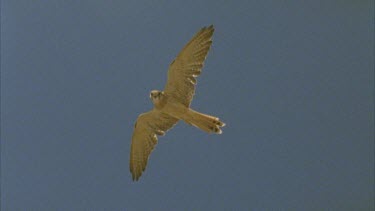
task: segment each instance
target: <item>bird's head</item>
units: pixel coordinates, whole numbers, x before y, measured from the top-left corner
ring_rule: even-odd
[[[157,90],[152,90],[150,93],[150,97],[154,104],[159,102],[163,96],[165,94],[161,91]]]

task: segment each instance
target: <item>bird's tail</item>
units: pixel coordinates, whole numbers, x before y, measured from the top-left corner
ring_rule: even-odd
[[[221,127],[225,127],[225,124],[216,117],[201,113],[198,112],[191,109],[190,108],[183,118],[185,122],[198,128],[208,133],[212,133],[221,134],[222,132]]]

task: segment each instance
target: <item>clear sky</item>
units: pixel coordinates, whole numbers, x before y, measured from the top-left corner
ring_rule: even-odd
[[[2,0],[1,5],[1,210],[8,210],[374,210],[374,1],[268,1],[115,1]],[[149,161],[147,169],[138,182],[132,182],[128,166],[131,138],[134,124],[138,115],[153,108],[148,91],[163,88],[166,81],[168,65],[187,42],[202,26],[215,25],[214,42],[197,85],[197,91],[192,106],[196,110],[217,116],[227,123],[222,135],[209,135],[182,122],[160,139]]]

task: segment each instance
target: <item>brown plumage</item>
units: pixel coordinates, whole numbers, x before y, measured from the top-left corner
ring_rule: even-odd
[[[184,121],[188,124],[192,125],[206,132],[220,134],[222,133],[221,127],[226,125],[216,117],[200,113],[190,108],[190,104],[195,93],[196,77],[200,75],[204,62],[212,43],[212,37],[214,30],[213,25],[202,28],[186,45],[170,65],[168,72],[168,79],[164,91],[160,91],[154,90],[150,92],[150,97],[154,105],[154,109],[139,116],[135,125],[132,140],[130,156],[130,165],[129,165],[133,180],[138,180],[142,174],[146,167],[150,153],[151,153],[158,141],[157,136],[162,136],[180,120]]]

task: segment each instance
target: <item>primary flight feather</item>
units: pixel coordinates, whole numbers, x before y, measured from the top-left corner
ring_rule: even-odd
[[[216,117],[200,113],[190,108],[190,104],[195,93],[196,77],[200,75],[204,62],[212,43],[212,37],[214,30],[213,24],[211,26],[202,28],[186,45],[170,65],[168,72],[168,79],[164,91],[153,90],[149,95],[155,107],[151,111],[141,114],[136,121],[132,138],[130,157],[130,170],[133,180],[138,180],[145,170],[150,154],[157,143],[157,136],[162,136],[180,120],[184,120],[187,124],[192,125],[206,132],[220,134],[222,133],[221,128],[226,125]]]

